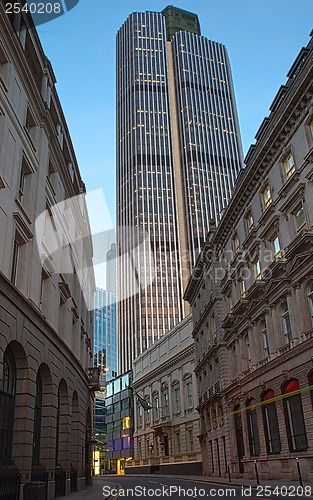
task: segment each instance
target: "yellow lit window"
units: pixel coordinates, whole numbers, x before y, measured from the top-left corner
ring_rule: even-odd
[[[286,179],[289,179],[295,170],[295,166],[293,157],[291,153],[289,153],[287,157],[285,159],[283,163],[284,167],[284,171]]]
[[[245,283],[243,279],[241,277],[238,281],[240,296],[241,298],[245,298],[246,294]]]
[[[280,258],[281,256],[281,252],[279,240],[277,235],[275,234],[272,239],[271,242],[272,247],[273,255],[275,258]]]
[[[253,261],[253,265],[254,275],[255,279],[257,280],[261,279],[261,271],[260,262],[258,258],[257,258]]]
[[[305,215],[303,206],[301,203],[301,205],[296,211],[293,215],[296,231],[299,232],[306,229],[307,228]]]
[[[125,417],[124,419],[123,417],[122,424],[122,429],[126,429],[130,428],[130,417]]]
[[[268,207],[272,202],[271,196],[270,189],[269,185],[267,184],[264,188],[262,192],[262,197],[264,209],[268,208]]]

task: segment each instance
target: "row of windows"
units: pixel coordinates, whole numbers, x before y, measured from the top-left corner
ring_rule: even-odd
[[[261,403],[256,404],[255,400],[251,399],[246,402],[246,414],[250,451],[251,456],[257,456],[261,454],[261,449],[259,431],[259,424],[257,416],[257,406],[261,406],[262,410],[263,423],[267,452],[269,454],[276,454],[281,452],[281,445],[280,430],[276,408],[276,402],[277,398],[272,390],[269,390],[262,395]],[[285,423],[287,431],[288,441],[290,451],[303,451],[307,450],[308,445],[304,418],[302,406],[301,393],[299,382],[295,379],[284,384],[282,391]],[[238,432],[242,426],[242,410],[239,405],[234,408],[235,427],[238,441]],[[312,386],[313,382],[313,373],[311,372],[308,378],[309,385]]]

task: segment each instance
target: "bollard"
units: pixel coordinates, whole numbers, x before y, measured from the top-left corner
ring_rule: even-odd
[[[256,459],[255,461],[254,459],[255,470],[256,476],[257,485],[258,485],[260,484],[258,472]]]
[[[299,461],[299,458],[296,458],[297,467],[298,475],[299,482],[300,486],[303,486],[303,483],[301,473]]]

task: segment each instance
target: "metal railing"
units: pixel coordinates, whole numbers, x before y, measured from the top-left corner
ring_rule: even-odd
[[[0,499],[3,500],[17,500],[19,499],[21,478],[20,474],[18,474],[8,477],[0,477]]]
[[[55,497],[65,496],[66,475],[66,472],[61,470],[56,470],[55,473]]]

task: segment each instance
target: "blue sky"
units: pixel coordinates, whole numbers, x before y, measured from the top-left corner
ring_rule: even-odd
[[[88,191],[102,188],[112,219],[115,220],[115,34],[131,11],[160,11],[169,4],[164,0],[80,0],[78,6],[59,19],[37,28],[45,53],[51,61],[58,82],[57,88],[72,138],[80,169]],[[261,0],[177,0],[173,5],[199,14],[202,35],[227,45],[232,70],[244,151],[246,153],[262,120],[268,113],[268,109],[280,85],[286,82],[286,74],[300,49],[308,43],[310,31],[313,27],[313,0]]]

